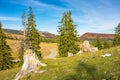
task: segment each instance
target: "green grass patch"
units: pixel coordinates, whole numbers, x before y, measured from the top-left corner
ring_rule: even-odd
[[[112,48],[103,50],[93,53],[85,53],[77,55],[75,55],[71,57],[66,57],[54,59],[52,59],[43,60],[41,61],[47,63],[47,67],[42,67],[39,69],[43,70],[47,70],[47,71],[41,74],[33,73],[31,73],[25,76],[22,80],[120,80],[120,47],[114,47],[116,48]],[[2,71],[0,73],[0,80],[13,80],[16,74],[20,69],[21,68],[16,68],[14,69]],[[103,57],[100,55],[108,53],[112,55],[108,57]]]

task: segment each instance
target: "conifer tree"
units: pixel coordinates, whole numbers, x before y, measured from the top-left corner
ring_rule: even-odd
[[[8,44],[7,46],[6,40],[6,36],[3,31],[2,28],[2,24],[0,21],[0,70],[4,70],[9,69],[13,67],[13,60],[12,62],[13,59],[11,53],[12,51],[10,47],[9,46]]]
[[[103,49],[102,48],[102,44],[100,40],[99,36],[97,36],[96,43],[95,42],[95,47],[98,47],[99,50]]]
[[[115,29],[115,37],[113,41],[113,45],[116,46],[120,45],[120,22],[117,27]]]
[[[106,40],[104,40],[103,46],[104,44],[104,49],[106,49],[110,48],[110,45],[108,41]]]
[[[30,48],[34,50],[39,59],[41,58],[40,45],[40,39],[41,41],[40,36],[38,30],[37,31],[36,26],[33,13],[32,11],[32,7],[30,7],[29,10],[29,14],[28,18],[26,31],[25,34],[25,44],[26,48]]]
[[[71,11],[66,12],[68,13],[64,13],[63,17],[60,22],[60,25],[58,31],[59,36],[58,39],[58,44],[59,54],[61,57],[65,57],[69,55],[67,54],[70,53],[76,54],[80,49],[78,44],[76,43],[79,42],[78,35],[76,28],[72,19],[71,14],[72,16]]]

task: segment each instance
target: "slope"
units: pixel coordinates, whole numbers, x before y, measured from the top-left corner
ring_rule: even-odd
[[[54,59],[42,60],[42,62],[45,62],[49,65],[46,67],[41,67],[42,71],[43,69],[47,70],[46,72],[41,74],[33,73],[29,74],[21,80],[120,80],[120,57],[119,59],[120,53],[120,47],[114,47],[109,49],[103,50],[93,53],[88,53],[80,54],[70,57],[66,57]],[[0,80],[13,80],[13,79],[15,75],[20,69],[21,68],[16,68],[14,69],[3,71],[0,72]],[[100,55],[108,53],[112,55],[108,57],[103,57]]]

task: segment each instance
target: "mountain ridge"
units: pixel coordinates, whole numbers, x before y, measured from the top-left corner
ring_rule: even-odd
[[[54,34],[47,31],[39,31],[39,34],[44,37],[49,38],[55,38],[58,37]],[[4,32],[13,34],[22,35],[23,35],[23,31],[19,30],[9,29],[4,29],[3,28]]]
[[[97,33],[87,32],[85,33],[81,36],[80,37],[81,40],[94,40],[98,37],[102,40],[108,39],[109,40],[113,40],[115,36],[115,34],[111,34],[103,33]]]
[[[109,40],[113,40],[115,36],[115,34],[99,33],[87,32],[85,33],[78,38],[81,40],[94,40],[98,37],[102,40],[108,39]],[[17,34],[18,35],[22,36],[23,35],[23,31],[19,30],[9,29],[2,29],[8,34],[6,35],[10,36],[9,33],[14,34],[17,38]],[[52,39],[57,38],[57,35],[54,34],[47,31],[39,31],[40,35],[46,38],[54,38]]]

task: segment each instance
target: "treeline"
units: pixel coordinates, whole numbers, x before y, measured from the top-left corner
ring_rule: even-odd
[[[23,35],[23,31],[17,30],[7,29],[3,29],[4,32],[15,34]]]
[[[90,42],[93,46],[97,47],[99,50],[104,49],[109,49],[107,48],[113,47],[113,41],[111,40],[106,39],[102,40],[98,37],[97,36],[96,40]]]
[[[6,36],[7,39],[14,40],[24,40],[21,38],[19,38],[15,36],[14,37],[10,36]]]
[[[41,42],[53,43],[57,43],[57,38],[51,38],[41,37]],[[6,38],[12,40],[23,40],[23,38],[20,38],[16,36],[7,36],[6,34]]]
[[[57,43],[57,38],[50,38],[42,37],[41,40],[41,42],[53,43]]]
[[[97,47],[98,47],[99,50],[104,49],[105,49],[116,46],[120,46],[120,22],[117,26],[116,28],[115,26],[115,36],[113,40],[107,40],[109,39],[101,40],[100,39],[98,36],[96,39],[97,40],[93,42],[93,45]]]

